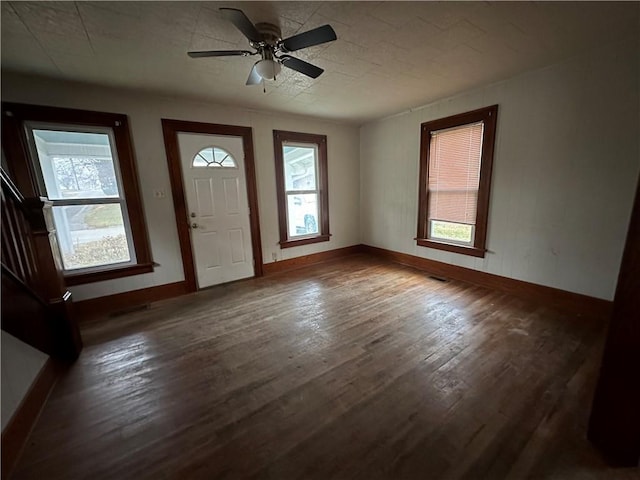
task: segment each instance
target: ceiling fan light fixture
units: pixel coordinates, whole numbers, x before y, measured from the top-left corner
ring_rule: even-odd
[[[282,67],[279,63],[274,60],[270,59],[264,59],[257,62],[255,66],[256,71],[260,77],[264,79],[271,80],[275,78],[280,72]]]

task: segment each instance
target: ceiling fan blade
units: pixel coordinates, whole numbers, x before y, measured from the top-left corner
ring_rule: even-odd
[[[242,10],[231,8],[219,8],[224,18],[231,22],[240,32],[252,42],[260,42],[262,39],[260,34],[255,27]]]
[[[294,70],[304,74],[312,78],[316,78],[325,71],[321,68],[311,64],[305,61],[287,55],[280,57],[281,63],[286,67]]]
[[[262,78],[258,73],[256,67],[256,66],[258,62],[256,62],[252,68],[246,83],[247,86],[260,84],[262,82]]]
[[[247,56],[255,54],[249,51],[243,50],[214,50],[212,51],[194,51],[188,52],[188,56],[192,58],[213,57],[236,56]]]
[[[309,47],[336,40],[337,38],[336,33],[330,25],[325,25],[309,31],[298,34],[283,40],[279,44],[286,51],[290,52]]]

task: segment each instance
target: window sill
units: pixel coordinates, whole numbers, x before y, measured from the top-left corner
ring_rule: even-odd
[[[122,267],[91,272],[89,273],[71,274],[67,274],[63,277],[67,286],[72,286],[101,281],[114,279],[152,272],[154,269],[154,263],[143,263],[145,264],[129,265]]]
[[[310,237],[293,240],[282,241],[279,243],[281,248],[287,248],[304,245],[322,242],[330,240],[330,235],[328,234],[326,235],[319,235],[314,237]]]
[[[430,248],[472,256],[481,258],[485,257],[486,250],[474,247],[468,247],[460,245],[451,244],[433,241],[432,240],[417,238],[417,243],[418,245]]]

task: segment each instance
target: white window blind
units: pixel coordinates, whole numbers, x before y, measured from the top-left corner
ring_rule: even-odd
[[[430,143],[428,173],[428,221],[436,220],[475,225],[476,219],[480,173],[483,130],[484,124],[482,122],[438,131],[432,133]]]

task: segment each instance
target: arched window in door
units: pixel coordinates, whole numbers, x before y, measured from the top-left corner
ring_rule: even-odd
[[[237,168],[237,164],[234,158],[228,151],[216,146],[210,146],[212,147],[207,147],[199,151],[193,158],[192,166],[196,168],[206,167],[223,168]]]

